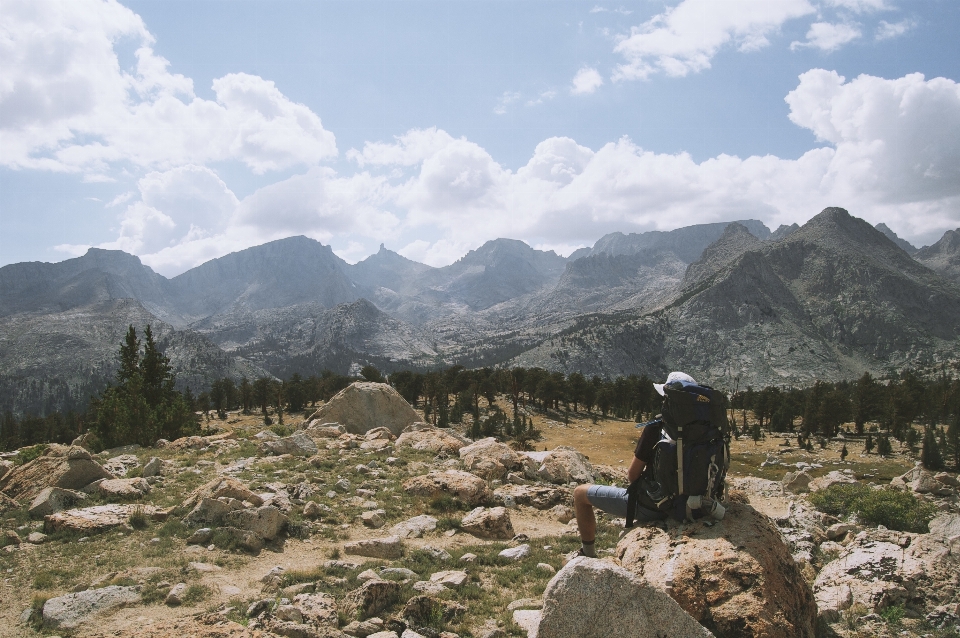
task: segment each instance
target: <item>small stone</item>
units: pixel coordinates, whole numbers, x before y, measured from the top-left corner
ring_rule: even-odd
[[[364,571],[357,575],[357,580],[363,582],[370,580],[378,579],[381,577],[376,572],[370,569]]]
[[[361,513],[360,517],[363,525],[374,529],[382,527],[385,523],[385,521],[382,515],[382,510],[378,511],[374,510],[369,510]]]
[[[465,553],[460,557],[459,561],[464,562],[473,562],[477,559],[477,555],[472,553]]]
[[[335,485],[337,489],[343,492],[349,492],[351,488],[351,484],[348,480],[344,478],[337,481]]]
[[[439,583],[449,588],[458,589],[468,582],[469,578],[468,574],[463,571],[453,571],[449,570],[434,573],[430,577],[431,582]]]
[[[552,566],[550,564],[541,562],[536,565],[536,569],[541,572],[551,575],[556,574],[556,569]]]
[[[349,554],[390,560],[400,558],[403,546],[401,539],[397,536],[386,536],[388,537],[362,540],[344,544],[344,551]]]
[[[449,589],[441,583],[429,581],[417,581],[412,585],[413,589],[419,593],[426,595],[434,596],[442,594],[444,592],[449,591]]]
[[[303,620],[302,612],[295,606],[287,604],[288,605],[280,605],[274,613],[277,618],[281,620],[296,623],[301,623]]]
[[[213,533],[212,528],[200,528],[194,532],[186,541],[187,544],[192,544],[203,545],[208,543],[212,539]]]
[[[514,560],[520,560],[530,555],[531,549],[528,544],[523,544],[516,547],[506,549],[500,552],[498,556]]]
[[[249,606],[246,612],[246,617],[251,618],[257,616],[271,607],[273,601],[270,599],[263,599],[254,602]]]
[[[165,599],[165,604],[169,606],[178,606],[182,604],[182,597],[187,589],[187,585],[184,583],[178,583],[172,587]]]
[[[304,505],[303,512],[304,517],[311,519],[318,519],[321,515],[321,511],[318,503],[314,501],[309,501]]]

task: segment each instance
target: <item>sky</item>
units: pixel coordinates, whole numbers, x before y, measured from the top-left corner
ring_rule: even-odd
[[[874,224],[883,222],[916,246],[931,244],[960,222],[960,2],[953,0],[688,0],[613,2],[468,0],[422,1],[210,1],[3,0],[0,6],[0,265],[25,261],[58,261],[82,254],[91,246],[127,251],[168,277],[224,254],[292,235],[312,236],[352,264],[385,247],[434,267],[449,264],[491,239],[508,236],[565,255],[613,231],[640,232],[737,219],[760,219],[770,227],[806,221],[827,206],[840,206]]]

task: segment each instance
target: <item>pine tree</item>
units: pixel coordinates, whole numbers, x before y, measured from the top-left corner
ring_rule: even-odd
[[[878,436],[877,447],[878,454],[882,457],[888,456],[893,453],[892,445],[887,434],[882,435]]]
[[[940,448],[932,429],[928,427],[924,435],[921,454],[921,463],[927,469],[933,471],[938,471],[944,469],[944,464]]]
[[[864,449],[866,454],[870,454],[874,447],[874,443],[872,435],[868,432],[864,445]]]

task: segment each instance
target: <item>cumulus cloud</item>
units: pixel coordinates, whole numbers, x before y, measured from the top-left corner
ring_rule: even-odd
[[[575,95],[581,95],[594,93],[604,82],[602,77],[596,69],[584,66],[580,69],[573,78],[570,92]]]
[[[337,153],[333,134],[324,129],[318,116],[305,106],[288,100],[272,82],[245,73],[230,74],[212,82],[216,100],[196,98],[192,80],[168,70],[169,62],[152,50],[156,41],[136,14],[113,0],[77,0],[66,2],[11,0],[4,3],[4,14],[0,26],[0,65],[5,69],[0,84],[0,166],[84,172],[92,179],[103,179],[110,165],[123,162],[146,168],[168,168],[184,164],[236,160],[258,173],[301,165],[312,165]],[[127,70],[121,66],[116,47],[134,43],[136,64]]]
[[[826,0],[826,4],[858,13],[867,13],[891,9],[885,0]]]
[[[875,40],[880,41],[895,38],[903,35],[917,26],[916,20],[906,19],[896,23],[891,23],[881,20],[877,27],[875,35]]]
[[[742,51],[754,51],[769,45],[768,35],[775,32],[786,22],[815,12],[814,7],[806,0],[742,0],[734,3],[709,0],[684,0],[680,4],[631,29],[630,35],[623,38],[614,50],[626,59],[612,76],[615,81],[645,79],[656,73],[664,73],[670,76],[683,76],[709,68],[712,59],[723,46],[733,43]]]
[[[862,34],[858,26],[845,23],[835,23],[818,22],[811,25],[806,35],[806,42],[795,41],[791,43],[791,49],[794,50],[805,47],[812,47],[828,52],[836,50],[848,43],[861,37]]]

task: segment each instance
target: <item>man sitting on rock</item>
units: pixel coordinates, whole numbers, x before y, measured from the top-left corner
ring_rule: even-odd
[[[582,547],[573,556],[596,557],[595,539],[596,535],[596,518],[594,512],[595,507],[615,517],[625,518],[627,514],[628,497],[627,488],[603,485],[585,484],[574,488],[574,508]],[[645,469],[653,460],[654,446],[661,440],[662,428],[657,424],[650,424],[642,429],[627,476],[628,484],[631,484],[642,475]],[[664,513],[649,509],[638,503],[635,514],[635,520],[640,523],[663,520],[667,517]],[[671,372],[664,384],[653,384],[659,395],[664,396],[663,386],[678,381],[697,384],[692,377],[682,372]]]

